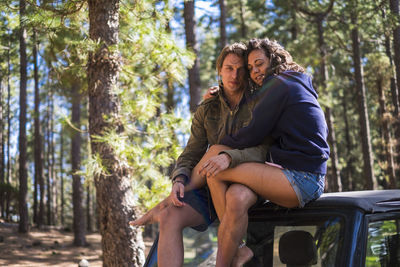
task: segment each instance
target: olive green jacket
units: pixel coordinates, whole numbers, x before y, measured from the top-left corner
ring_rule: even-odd
[[[252,111],[256,103],[248,94],[243,95],[239,105],[233,110],[230,109],[223,95],[222,89],[218,95],[203,101],[198,107],[192,119],[191,134],[184,150],[177,160],[176,165],[171,175],[171,180],[179,175],[183,175],[190,179],[192,170],[200,160],[210,146],[215,144],[219,144],[220,140],[226,135],[233,134],[241,128],[246,126],[250,123],[252,116]],[[248,148],[241,150],[228,150],[223,152],[230,155],[232,159],[230,167],[234,167],[239,164],[245,162],[265,162],[267,151],[269,144],[268,139],[262,144],[255,147]]]

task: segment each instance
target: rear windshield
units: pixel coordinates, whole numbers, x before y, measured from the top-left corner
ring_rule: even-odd
[[[341,218],[337,217],[329,217],[325,218],[300,218],[287,219],[284,221],[277,220],[268,222],[250,222],[247,240],[248,245],[253,251],[255,255],[251,263],[245,266],[278,266],[299,265],[324,266],[336,266],[338,254],[342,241],[343,223]]]

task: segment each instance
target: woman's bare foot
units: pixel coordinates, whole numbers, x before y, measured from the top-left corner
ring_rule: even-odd
[[[166,207],[171,204],[168,200],[168,197],[159,203],[154,207],[144,214],[144,215],[137,219],[129,222],[130,225],[133,226],[143,226],[157,222],[158,222],[158,218],[160,211],[164,209]]]
[[[245,245],[242,247],[238,248],[238,249],[234,258],[233,259],[231,267],[241,267],[251,259],[254,255],[254,254],[251,249]]]

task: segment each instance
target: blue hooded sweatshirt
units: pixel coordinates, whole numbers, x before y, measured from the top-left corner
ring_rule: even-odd
[[[241,129],[235,134],[231,136],[225,136],[221,141],[222,144],[235,148],[242,149],[260,144],[266,136],[271,136],[274,141],[267,155],[268,161],[278,164],[285,168],[293,170],[315,173],[326,174],[327,162],[329,155],[329,146],[327,142],[328,129],[323,112],[317,100],[318,95],[312,85],[311,78],[307,75],[302,73],[291,71],[286,71],[277,75],[271,75],[265,78],[263,86],[259,91],[259,95],[260,99],[252,114],[252,119],[249,125]]]

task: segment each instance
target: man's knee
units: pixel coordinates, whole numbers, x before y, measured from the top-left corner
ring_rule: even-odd
[[[232,184],[228,189],[226,193],[226,212],[227,212],[241,216],[244,214],[247,214],[248,209],[255,204],[257,199],[257,195],[250,189],[246,186],[237,184]]]
[[[183,218],[179,215],[178,208],[172,205],[168,207],[167,207],[160,211],[159,218],[160,229],[167,228],[169,229],[173,227],[176,228],[183,228],[182,224]]]

